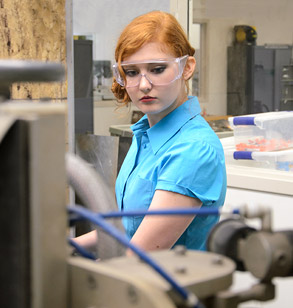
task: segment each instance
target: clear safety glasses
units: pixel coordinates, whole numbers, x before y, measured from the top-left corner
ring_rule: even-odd
[[[135,87],[139,85],[142,77],[145,77],[152,85],[157,86],[162,86],[167,85],[173,82],[181,77],[188,57],[188,55],[184,55],[186,56],[176,58],[168,59],[163,59],[149,60],[133,62],[126,62],[128,61],[121,62],[121,69],[123,70],[125,77],[121,76],[118,63],[113,64],[113,70],[116,80],[121,86],[125,86],[126,88]]]

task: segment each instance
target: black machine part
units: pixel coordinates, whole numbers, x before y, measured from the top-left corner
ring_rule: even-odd
[[[246,271],[243,262],[239,259],[238,254],[238,243],[240,239],[245,239],[251,233],[256,231],[255,229],[248,226],[240,219],[229,218],[221,221],[213,227],[209,235],[207,242],[207,249],[208,251],[224,255],[230,258],[235,262],[237,267],[236,269],[240,271]]]
[[[5,307],[26,308],[31,307],[30,296],[32,292],[31,287],[31,279],[30,256],[31,243],[29,234],[30,214],[29,205],[30,199],[28,191],[29,174],[28,165],[29,160],[27,139],[29,126],[23,121],[17,121],[11,128],[3,139],[0,145],[0,202],[1,206],[0,225],[0,239],[1,243],[0,254],[0,261],[2,265],[0,273],[0,280],[1,298],[0,303],[1,307]]]
[[[208,238],[207,245],[207,250],[224,255],[231,258],[237,264],[237,270],[248,271],[254,276],[262,281],[269,281],[275,277],[287,277],[293,275],[293,230],[275,232],[259,231],[246,225],[242,220],[233,218],[222,221],[213,228]]]

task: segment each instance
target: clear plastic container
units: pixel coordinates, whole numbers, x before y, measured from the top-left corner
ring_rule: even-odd
[[[236,151],[233,142],[233,138],[229,137],[221,140],[224,149],[226,164],[238,165],[242,166],[251,167],[255,167],[285,171],[293,172],[293,149],[289,149],[269,152],[251,151]]]
[[[270,152],[260,152],[238,151],[234,151],[233,156],[234,160],[248,160],[252,161],[257,162],[259,167],[261,167],[279,170],[285,171],[289,171],[293,172],[293,149],[287,149],[289,150],[285,150]]]
[[[283,111],[281,112],[273,112],[233,117],[228,118],[229,123],[234,132],[235,147],[237,151],[275,151],[283,149],[293,148],[293,112],[287,111]]]

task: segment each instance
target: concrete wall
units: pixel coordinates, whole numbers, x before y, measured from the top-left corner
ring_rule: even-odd
[[[235,24],[245,24],[255,26],[258,34],[257,45],[272,44],[292,44],[293,36],[293,1],[281,0],[278,1],[272,0],[193,0],[193,23],[203,22],[207,24],[206,41],[206,62],[205,70],[207,79],[206,82],[206,95],[200,98],[201,106],[210,114],[226,114],[227,64],[227,46],[231,45],[232,41],[232,30]]]
[[[25,59],[62,62],[65,66],[66,59],[65,10],[65,0],[0,0],[0,59]],[[25,99],[30,98],[37,99],[43,97],[49,97],[57,99],[66,98],[67,94],[67,86],[66,82],[49,84],[47,83],[35,85],[23,84],[13,86],[12,97],[15,99]]]

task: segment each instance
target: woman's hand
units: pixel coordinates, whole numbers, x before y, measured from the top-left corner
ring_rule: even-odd
[[[76,237],[71,240],[74,240],[77,244],[85,249],[89,250],[93,250],[92,251],[96,249],[98,238],[98,234],[96,230],[94,230],[87,233],[77,237]]]

